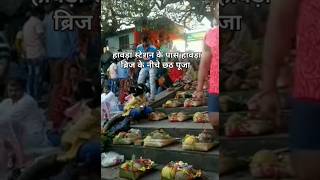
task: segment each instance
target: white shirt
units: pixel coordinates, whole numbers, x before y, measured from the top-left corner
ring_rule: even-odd
[[[5,124],[9,123],[13,125],[16,135],[19,141],[22,142],[24,147],[27,146],[29,147],[36,146],[36,147],[49,145],[46,136],[45,121],[45,117],[42,111],[38,106],[37,103],[30,95],[24,94],[20,100],[15,103],[9,98],[3,100],[0,104],[0,128],[1,124]]]
[[[112,63],[107,70],[109,74],[110,79],[117,79],[117,65],[114,63]]]
[[[34,59],[43,57],[45,54],[44,35],[44,28],[43,24],[41,20],[35,17],[31,16],[25,24],[24,24],[22,32],[23,32],[23,43],[26,54],[26,58],[30,59]]]
[[[101,103],[108,104],[111,109],[111,113],[119,111],[119,106],[118,108],[119,103],[118,99],[113,92],[109,92],[108,94],[104,93],[101,94]]]

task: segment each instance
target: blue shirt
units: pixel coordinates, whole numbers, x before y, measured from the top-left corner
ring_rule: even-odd
[[[128,79],[129,75],[129,70],[130,69],[121,67],[121,62],[118,62],[117,65],[117,75],[119,79]]]
[[[145,50],[143,46],[143,44],[141,44],[137,46],[136,51],[136,52],[145,53],[152,53],[154,54],[153,57],[149,58],[149,60],[145,61],[146,60],[142,60],[140,61],[144,61],[144,68],[150,68],[147,66],[149,61],[152,60],[152,61],[156,61],[157,53],[157,48],[155,46],[151,45],[149,45],[149,47]]]
[[[78,35],[76,31],[55,31],[54,28],[54,21],[52,17],[53,12],[51,13],[45,17],[44,22],[46,31],[45,33],[46,37],[45,38],[46,42],[47,56],[48,58],[59,59],[61,60],[72,57],[74,53],[76,53],[78,45]]]

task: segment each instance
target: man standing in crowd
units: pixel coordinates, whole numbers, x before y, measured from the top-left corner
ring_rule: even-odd
[[[157,71],[156,67],[150,67],[149,63],[152,61],[156,61],[156,56],[157,48],[153,45],[150,42],[150,40],[148,36],[144,36],[142,40],[142,44],[138,45],[136,51],[139,53],[153,53],[153,57],[144,57],[141,55],[143,57],[142,60],[143,66],[140,71],[139,73],[138,80],[138,84],[144,84],[147,77],[149,74],[149,82],[151,93],[150,98],[149,96],[149,101],[154,101],[154,100],[156,93],[156,79]]]
[[[66,60],[71,60],[75,54],[78,50],[78,34],[76,30],[70,31],[56,31],[54,28],[54,22],[53,15],[57,7],[51,7],[48,11],[44,19],[46,43],[47,54],[46,54],[50,64],[50,72],[51,82],[55,88],[57,84],[61,83],[63,77],[64,67]],[[69,12],[71,10],[67,4],[62,4],[59,9],[65,10]]]
[[[36,99],[40,98],[41,84],[41,66],[44,61],[45,54],[44,35],[44,28],[41,20],[42,18],[42,12],[40,8],[34,8],[31,12],[31,16],[26,22],[23,27],[23,39],[25,54],[27,60],[28,68],[27,89],[28,93]]]

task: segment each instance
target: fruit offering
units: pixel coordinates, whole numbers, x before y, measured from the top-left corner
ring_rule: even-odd
[[[162,169],[161,174],[161,180],[189,180],[204,179],[203,171],[194,169],[193,166],[188,164],[181,161],[178,162],[171,162]]]
[[[182,143],[182,147],[184,150],[201,151],[208,151],[218,144],[217,142],[211,134],[205,130],[197,136],[190,135],[186,135]]]
[[[179,101],[174,99],[172,100],[165,101],[167,102],[161,106],[163,106],[163,108],[173,108],[181,106],[183,104]]]
[[[167,116],[165,113],[161,112],[153,112],[148,116],[148,120],[153,121],[157,121],[165,119]]]
[[[187,91],[178,91],[176,94],[175,99],[186,98],[192,98],[192,93]]]
[[[201,101],[194,100],[190,99],[186,99],[184,102],[184,107],[197,107],[203,105],[203,102]]]
[[[260,120],[250,119],[247,116],[239,114],[233,114],[233,115],[229,117],[225,125],[225,132],[226,136],[231,137],[250,136],[254,136],[266,134],[272,132],[273,128],[272,123],[268,121],[264,120]]]
[[[254,155],[252,160],[250,164],[250,169],[252,176],[259,178],[284,178],[293,177],[294,175],[290,160],[289,154],[288,152],[284,152],[278,153],[268,150],[262,150],[260,151],[259,151]]]
[[[168,117],[169,121],[174,122],[182,122],[190,118],[189,117],[188,115],[187,115],[183,112],[179,112],[177,113],[171,113]]]
[[[202,112],[196,112],[193,116],[193,121],[197,123],[205,123],[209,122],[209,120],[208,113]]]
[[[171,137],[168,133],[161,129],[159,130],[154,131],[147,135],[145,139],[144,140],[144,146],[155,147],[163,147],[171,144],[175,142],[175,139]]]
[[[183,89],[186,91],[189,90],[195,90],[197,86],[197,82],[196,81],[194,82],[188,83],[184,85]]]
[[[139,159],[127,161],[120,166],[120,169],[119,174],[120,178],[123,178],[131,180],[135,180],[139,179],[144,175],[149,172],[153,169],[155,165],[154,162],[149,159],[143,159],[141,158]]]
[[[113,138],[113,144],[118,144],[127,145],[132,144],[137,140],[141,139],[142,137],[140,130],[135,129],[131,129],[127,132],[121,132]]]

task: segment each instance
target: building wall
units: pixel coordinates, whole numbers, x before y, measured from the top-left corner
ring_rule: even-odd
[[[134,35],[131,31],[130,33],[127,33],[123,34],[110,37],[106,38],[106,39],[108,42],[108,44],[110,51],[115,52],[120,48],[119,38],[122,36],[128,35],[129,37],[129,41],[130,47],[132,47],[134,43]]]
[[[187,34],[186,51],[201,52],[202,52],[203,44],[204,36],[205,38],[206,31],[197,31],[199,32],[195,32],[189,33]]]

